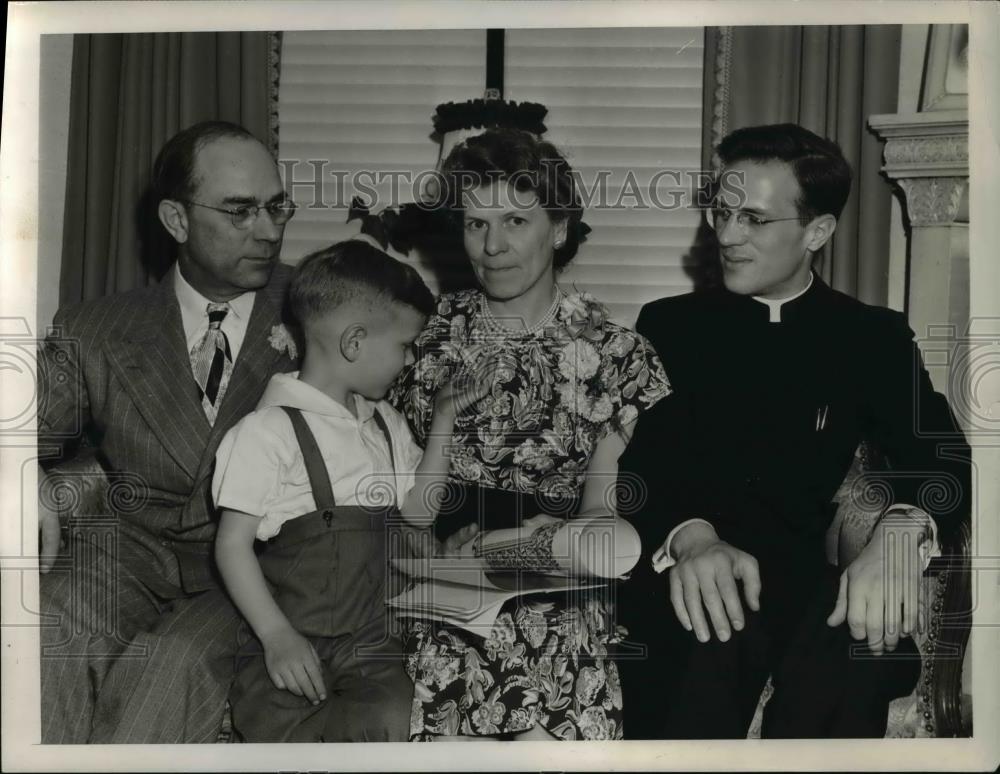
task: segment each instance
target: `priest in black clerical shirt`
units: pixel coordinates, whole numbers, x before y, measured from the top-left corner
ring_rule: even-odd
[[[745,736],[768,675],[776,688],[765,710],[763,735],[775,737],[883,737],[889,701],[911,691],[919,673],[919,655],[909,635],[916,626],[916,584],[931,555],[954,542],[969,510],[969,451],[944,398],[933,390],[903,314],[864,304],[826,286],[811,270],[812,258],[831,237],[850,191],[851,171],[838,146],[794,124],[737,129],[718,145],[722,181],[708,219],[719,241],[724,288],[655,301],[642,309],[636,329],[650,340],[665,366],[674,393],[643,416],[619,465],[623,475],[643,478],[646,501],[633,519],[643,538],[643,560],[620,590],[619,618],[646,656],[621,659],[626,738],[736,738]],[[824,537],[836,509],[832,500],[862,440],[886,460],[889,469],[876,490],[884,495],[886,510],[868,545],[848,567],[834,568],[825,560]],[[950,497],[928,498],[931,491],[948,492]]]

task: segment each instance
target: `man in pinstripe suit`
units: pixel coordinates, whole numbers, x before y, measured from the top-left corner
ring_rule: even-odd
[[[270,153],[241,126],[209,121],[182,131],[163,147],[153,170],[160,222],[177,243],[177,261],[160,284],[61,309],[53,322],[60,336],[48,338],[39,353],[39,455],[72,455],[74,441],[87,432],[96,440],[99,460],[112,481],[118,473],[137,485],[137,502],[112,498],[113,540],[89,541],[85,531],[71,531],[68,554],[56,559],[60,538],[58,514],[40,505],[41,553],[42,743],[126,742],[169,743],[213,741],[218,734],[230,680],[238,615],[220,586],[210,559],[217,519],[208,493],[216,447],[227,430],[253,408],[272,373],[294,370],[294,350],[271,345],[272,328],[279,324],[289,269],[278,262],[285,223],[293,213]],[[198,361],[205,362],[207,378],[198,380]]]

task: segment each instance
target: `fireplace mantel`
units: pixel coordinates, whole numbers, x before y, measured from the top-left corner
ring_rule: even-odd
[[[898,114],[872,115],[869,120],[870,127],[885,141],[883,172],[902,189],[910,227],[938,226],[967,221],[967,208],[961,207],[968,184],[969,166],[967,111],[949,110],[902,115]]]

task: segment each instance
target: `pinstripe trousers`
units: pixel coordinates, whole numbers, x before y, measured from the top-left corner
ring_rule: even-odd
[[[41,668],[42,744],[215,742],[221,726],[226,698],[232,679],[239,615],[221,588],[187,596],[178,588],[174,598],[153,592],[131,568],[136,564],[119,560],[120,552],[92,544],[81,546],[79,538],[68,555],[41,579]]]

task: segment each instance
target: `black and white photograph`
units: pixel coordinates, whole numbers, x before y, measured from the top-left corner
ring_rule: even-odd
[[[987,3],[237,2],[53,2],[10,5],[3,110],[0,294],[4,770],[562,770],[887,769],[994,770],[999,763],[1000,539],[1000,201],[1000,9]]]

